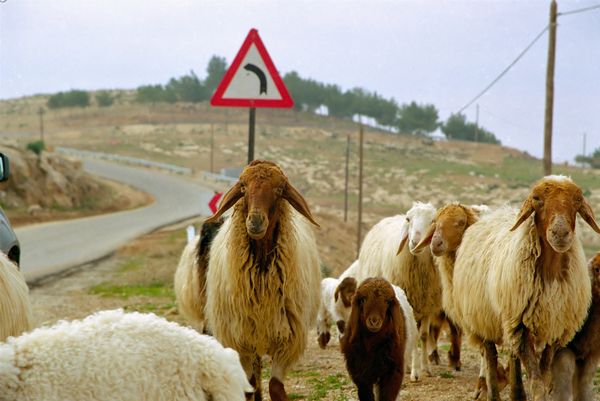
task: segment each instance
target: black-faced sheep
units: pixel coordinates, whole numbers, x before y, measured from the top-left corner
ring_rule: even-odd
[[[17,336],[29,330],[33,327],[33,321],[28,287],[23,276],[16,266],[4,253],[0,252],[0,341],[5,341],[8,336]]]
[[[125,313],[121,310],[99,312],[84,319],[70,322],[62,321],[50,327],[42,327],[0,344],[0,401],[53,401],[76,400],[113,401],[119,400],[174,401],[244,401],[245,394],[253,391],[241,366],[238,355],[234,350],[225,348],[211,337],[199,334],[195,331],[151,314]]]
[[[593,383],[597,367],[600,362],[600,253],[597,253],[592,259],[589,264],[590,273],[592,277],[592,304],[589,310],[587,318],[584,324],[567,347],[558,351],[552,365],[553,387],[552,393],[554,401],[594,401]]]
[[[195,236],[193,240],[185,246],[175,273],[174,280],[174,287],[178,308],[181,314],[191,321],[193,327],[200,332],[209,332],[205,326],[205,321],[204,310],[206,302],[206,274],[208,265],[210,245],[219,228],[223,223],[223,219],[221,218],[214,223],[208,222],[203,223],[199,235]]]
[[[273,162],[256,160],[249,164],[242,172],[239,180],[223,197],[219,210],[207,221],[214,221],[233,206],[233,212],[220,229],[211,246],[207,283],[207,302],[205,310],[208,324],[217,339],[227,346],[237,350],[251,384],[255,386],[255,400],[261,400],[261,357],[266,354],[271,355],[272,363],[269,391],[272,401],[287,400],[283,382],[286,372],[300,357],[305,350],[308,331],[314,323],[320,303],[320,268],[316,243],[310,223],[318,226],[311,214],[305,200],[291,184],[281,169]]]
[[[365,279],[359,286],[353,299],[350,317],[341,340],[341,349],[345,357],[347,370],[357,387],[360,401],[374,401],[374,386],[378,401],[395,401],[402,385],[404,369],[404,355],[406,339],[405,322],[402,309],[391,284],[381,277]]]
[[[566,176],[547,176],[535,184],[520,210],[503,208],[484,216],[465,231],[468,219],[456,220],[452,223],[463,228],[462,242],[455,252],[452,289],[449,293],[452,315],[459,325],[485,346],[487,363],[489,399],[499,399],[495,374],[496,354],[495,344],[506,342],[511,353],[511,390],[513,399],[524,398],[520,374],[519,359],[524,362],[531,384],[531,392],[534,400],[546,400],[548,388],[543,377],[548,375],[554,349],[565,346],[573,337],[584,321],[591,298],[590,279],[581,243],[575,232],[576,216],[578,212],[596,232],[600,232],[591,208],[583,196],[581,189]],[[433,254],[448,253],[441,250],[448,239],[433,226],[430,235]]]

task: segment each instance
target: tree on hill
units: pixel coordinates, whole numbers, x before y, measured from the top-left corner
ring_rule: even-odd
[[[207,76],[204,82],[204,85],[209,95],[212,95],[223,78],[226,72],[227,68],[226,58],[213,55],[208,64],[207,69]]]
[[[438,117],[438,111],[434,105],[430,104],[420,105],[413,101],[409,104],[404,104],[399,108],[397,125],[400,132],[415,134],[420,132],[425,133],[431,133],[439,126]]]
[[[575,159],[577,163],[585,163],[589,164],[592,168],[596,169],[600,169],[600,148],[596,148],[598,149],[595,149],[591,156],[577,155]]]
[[[458,113],[460,114],[452,114],[445,123],[441,125],[441,129],[448,139],[454,139],[480,142],[496,144],[501,144],[501,142],[496,138],[494,134],[481,127],[478,127],[475,123],[467,122],[465,115]]]
[[[114,99],[113,97],[109,91],[98,91],[95,95],[96,103],[101,107],[106,107],[110,106],[114,103]]]
[[[209,99],[209,95],[210,93],[206,87],[192,70],[189,75],[184,75],[177,79],[175,78],[171,78],[165,89],[173,92],[178,101],[189,102],[200,102]]]
[[[60,92],[51,96],[50,97],[47,102],[47,106],[52,109],[58,108],[69,107],[85,107],[89,106],[90,102],[90,98],[88,92],[80,90],[72,90],[67,92]]]
[[[170,88],[166,88],[161,85],[145,85],[137,88],[136,97],[136,101],[143,103],[151,103],[153,104],[161,102],[173,103],[177,100],[175,92]]]

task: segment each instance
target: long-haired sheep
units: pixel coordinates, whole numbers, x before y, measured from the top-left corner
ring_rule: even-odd
[[[416,251],[415,247],[420,241],[422,236],[429,227],[436,213],[436,209],[429,203],[415,202],[405,215],[398,215],[381,219],[367,234],[361,247],[359,258],[360,262],[359,274],[359,280],[367,277],[380,275],[404,290],[410,303],[413,307],[422,343],[422,364],[425,370],[430,374],[428,355],[434,351],[437,346],[429,334],[430,323],[442,310],[440,275],[435,265],[430,251],[421,249]],[[460,336],[452,336],[452,347],[449,353],[450,366],[460,370]]]
[[[204,308],[206,303],[206,274],[208,265],[210,245],[219,228],[223,223],[223,219],[221,218],[214,223],[206,222],[202,224],[199,235],[195,236],[193,240],[185,246],[174,276],[174,287],[178,308],[182,315],[191,321],[193,327],[200,332],[209,332],[205,326]]]
[[[321,303],[317,319],[317,333],[319,346],[324,350],[331,337],[330,330],[331,325],[335,323],[340,334],[344,334],[345,322],[348,320],[352,297],[357,287],[357,280],[353,277],[347,277],[343,279],[327,278],[322,279],[321,284]]]
[[[552,395],[554,401],[593,401],[593,381],[596,374],[596,369],[600,362],[600,253],[597,253],[589,263],[590,272],[592,277],[592,303],[585,323],[567,347],[557,352],[552,365],[553,387]]]
[[[241,366],[238,355],[234,350],[225,348],[214,339],[151,314],[125,313],[121,310],[99,312],[84,319],[70,322],[62,321],[51,327],[42,327],[18,337],[10,337],[6,343],[0,344],[0,401],[49,401],[82,400],[109,401],[119,400],[176,401],[232,401],[245,399],[245,393],[251,393],[252,389]]]
[[[404,369],[404,354],[406,343],[406,334],[405,321],[402,309],[391,284],[386,280],[380,277],[366,279],[359,285],[353,299],[350,317],[344,334],[341,340],[341,348],[345,358],[347,370],[357,387],[360,401],[371,401],[375,399],[373,392],[374,386],[378,401],[395,401],[402,385]]]
[[[4,341],[8,336],[17,336],[31,329],[33,324],[33,320],[28,287],[22,274],[17,267],[4,253],[0,252],[0,341]]]
[[[534,399],[546,399],[548,389],[544,382],[556,347],[564,347],[573,337],[585,319],[591,298],[590,281],[582,246],[575,232],[576,214],[580,214],[595,231],[600,233],[591,208],[583,196],[581,189],[569,178],[561,176],[547,176],[535,184],[520,211],[506,207],[486,215],[466,229],[456,253],[452,279],[453,287],[449,293],[452,316],[463,328],[484,345],[487,363],[489,399],[499,400],[497,381],[495,376],[497,356],[495,345],[505,341],[511,352],[511,390],[513,399],[523,398],[519,359],[525,363]],[[433,226],[428,234],[433,254],[448,253],[450,249],[443,249],[449,238]],[[468,220],[454,220],[455,227],[466,227]]]
[[[306,202],[275,163],[266,161],[254,161],[243,170],[238,181],[223,197],[219,210],[207,221],[213,221],[233,206],[233,212],[220,229],[211,246],[207,283],[207,302],[205,310],[208,323],[216,338],[226,346],[238,350],[245,370],[255,388],[255,400],[261,400],[261,357],[266,354],[272,357],[272,365],[269,392],[272,400],[277,401],[287,399],[283,383],[286,372],[301,356],[306,346],[308,331],[315,321],[320,302],[320,269],[316,243],[310,223],[318,226],[311,214]]]

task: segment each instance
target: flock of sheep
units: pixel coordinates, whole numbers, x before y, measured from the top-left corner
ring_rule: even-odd
[[[510,400],[527,400],[521,372],[523,362],[528,377],[530,399],[593,401],[592,383],[600,356],[600,252],[588,265],[575,229],[577,213],[600,234],[591,208],[578,186],[565,176],[547,176],[534,185],[520,210],[504,207],[496,209],[452,203],[436,210],[431,204],[416,202],[406,214],[383,219],[366,234],[359,257],[339,278],[321,278],[319,257],[312,225],[319,227],[304,199],[274,162],[257,160],[246,166],[236,184],[225,194],[216,213],[204,222],[200,234],[184,249],[174,278],[178,307],[195,329],[183,327],[150,314],[101,311],[81,321],[65,322],[31,331],[32,320],[26,285],[17,267],[0,254],[0,342],[0,401],[67,400],[262,400],[261,377],[263,356],[269,355],[272,366],[267,390],[272,401],[287,401],[284,378],[306,349],[309,330],[316,324],[319,344],[324,349],[330,340],[332,326],[337,327],[348,373],[356,385],[360,400],[397,400],[406,371],[414,382],[431,373],[429,363],[439,363],[437,340],[443,327],[450,333],[449,365],[460,370],[460,348],[463,334],[480,347],[482,359],[475,397],[500,400],[499,392],[510,381]],[[495,346],[504,345],[510,353],[507,379]]]

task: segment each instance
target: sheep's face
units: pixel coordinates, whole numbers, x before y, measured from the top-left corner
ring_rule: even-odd
[[[206,221],[214,222],[226,211],[242,199],[242,211],[246,216],[245,220],[246,230],[249,237],[256,240],[263,239],[268,232],[272,231],[279,217],[280,210],[279,203],[283,198],[295,209],[315,225],[318,226],[311,214],[306,202],[300,194],[289,182],[282,170],[274,162],[259,160],[255,160],[242,171],[239,181],[224,195],[218,211]]]
[[[594,220],[593,211],[583,196],[581,189],[567,177],[557,176],[549,176],[539,181],[532,189],[529,196],[523,205],[516,222],[511,231],[515,229],[533,213],[537,230],[540,237],[551,246],[556,253],[564,253],[570,249],[575,237],[576,214],[579,213],[598,233],[600,230]]]
[[[441,256],[456,251],[462,240],[463,235],[466,229],[477,220],[475,213],[468,207],[458,204],[449,204],[440,209],[429,229],[420,242],[416,245],[416,249],[421,249],[430,244],[432,253],[436,256]]]
[[[600,253],[598,253],[589,261],[589,268],[591,276],[592,286],[592,292],[595,298],[600,298]]]
[[[357,312],[360,324],[372,333],[376,333],[380,331],[386,322],[390,321],[394,312],[394,308],[399,308],[399,304],[392,286],[388,281],[382,278],[368,278],[358,287],[354,296],[352,307],[358,309],[352,313]]]
[[[416,203],[406,214],[406,220],[408,224],[408,228],[405,239],[402,241],[408,241],[409,250],[414,256],[420,253],[425,249],[423,248],[417,250],[416,247],[421,241],[423,239],[436,215],[436,209],[430,204]]]

